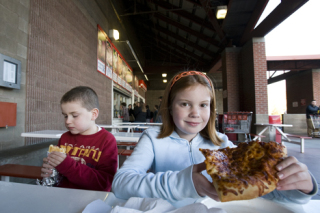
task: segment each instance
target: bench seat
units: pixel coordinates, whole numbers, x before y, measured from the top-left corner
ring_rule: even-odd
[[[286,134],[287,137],[292,137],[301,139],[300,140],[300,142],[290,141],[284,141],[286,142],[300,145],[300,152],[303,153],[304,153],[304,139],[312,139],[312,137],[304,136],[290,134]]]
[[[0,165],[0,172],[1,180],[4,181],[10,181],[10,177],[28,178],[33,179],[42,179],[41,174],[41,166],[31,166],[27,165],[11,164]]]

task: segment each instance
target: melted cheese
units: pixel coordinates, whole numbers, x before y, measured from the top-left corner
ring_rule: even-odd
[[[236,200],[251,199],[268,193],[274,190],[278,181],[276,174],[275,166],[284,159],[285,154],[283,146],[275,142],[268,142],[270,143],[252,141],[254,142],[242,143],[237,148],[226,148],[213,151],[206,149],[200,149],[207,159],[205,161],[208,174],[212,177],[214,185],[222,202],[225,201]]]

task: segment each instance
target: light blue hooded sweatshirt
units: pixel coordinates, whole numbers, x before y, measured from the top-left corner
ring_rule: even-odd
[[[170,136],[162,139],[156,139],[161,129],[157,127],[153,127],[144,131],[140,139],[131,156],[124,162],[122,167],[117,172],[113,180],[112,189],[116,197],[123,199],[128,199],[131,197],[154,198],[161,198],[167,200],[176,207],[179,207],[202,201],[205,197],[199,196],[194,186],[192,179],[192,169],[194,164],[198,164],[204,162],[205,158],[198,148],[214,150],[227,147],[236,147],[231,141],[230,142],[225,134],[217,133],[219,137],[224,141],[220,146],[216,146],[209,140],[205,139],[199,134],[189,143],[186,139],[180,138],[178,134],[174,131]],[[306,203],[317,193],[318,186],[313,176],[314,190],[308,195],[298,190],[280,191],[275,190],[263,197],[269,199],[285,202]],[[212,182],[211,178],[206,171],[201,172],[208,180]]]

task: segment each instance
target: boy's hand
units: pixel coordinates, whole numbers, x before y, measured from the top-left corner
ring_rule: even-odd
[[[193,167],[192,177],[195,188],[197,192],[200,196],[207,196],[217,201],[219,201],[219,198],[215,189],[212,183],[209,182],[205,176],[200,173],[202,171],[206,169],[206,166],[204,162],[203,163],[197,164],[196,163]]]
[[[48,165],[48,160],[47,158],[43,158],[43,164],[41,170],[41,177],[48,177],[52,174],[52,170],[54,167],[49,164]]]
[[[306,165],[298,161],[295,157],[291,156],[280,162],[276,167],[276,168],[279,172],[277,174],[280,179],[278,183],[277,188],[279,190],[292,190],[297,189],[307,194],[311,192],[313,189],[313,185],[312,181],[311,176],[308,171],[308,169]]]
[[[47,158],[48,162],[48,164],[52,165],[54,167],[58,166],[66,157],[67,155],[64,153],[62,153],[54,151],[50,153]]]

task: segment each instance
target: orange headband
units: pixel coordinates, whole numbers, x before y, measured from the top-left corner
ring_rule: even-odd
[[[185,71],[187,72],[183,72],[176,76],[173,80],[171,84],[170,90],[171,90],[172,86],[180,79],[183,77],[191,75],[200,75],[206,78],[208,81],[211,87],[212,87],[211,81],[209,79],[206,75],[201,72],[197,71]]]

